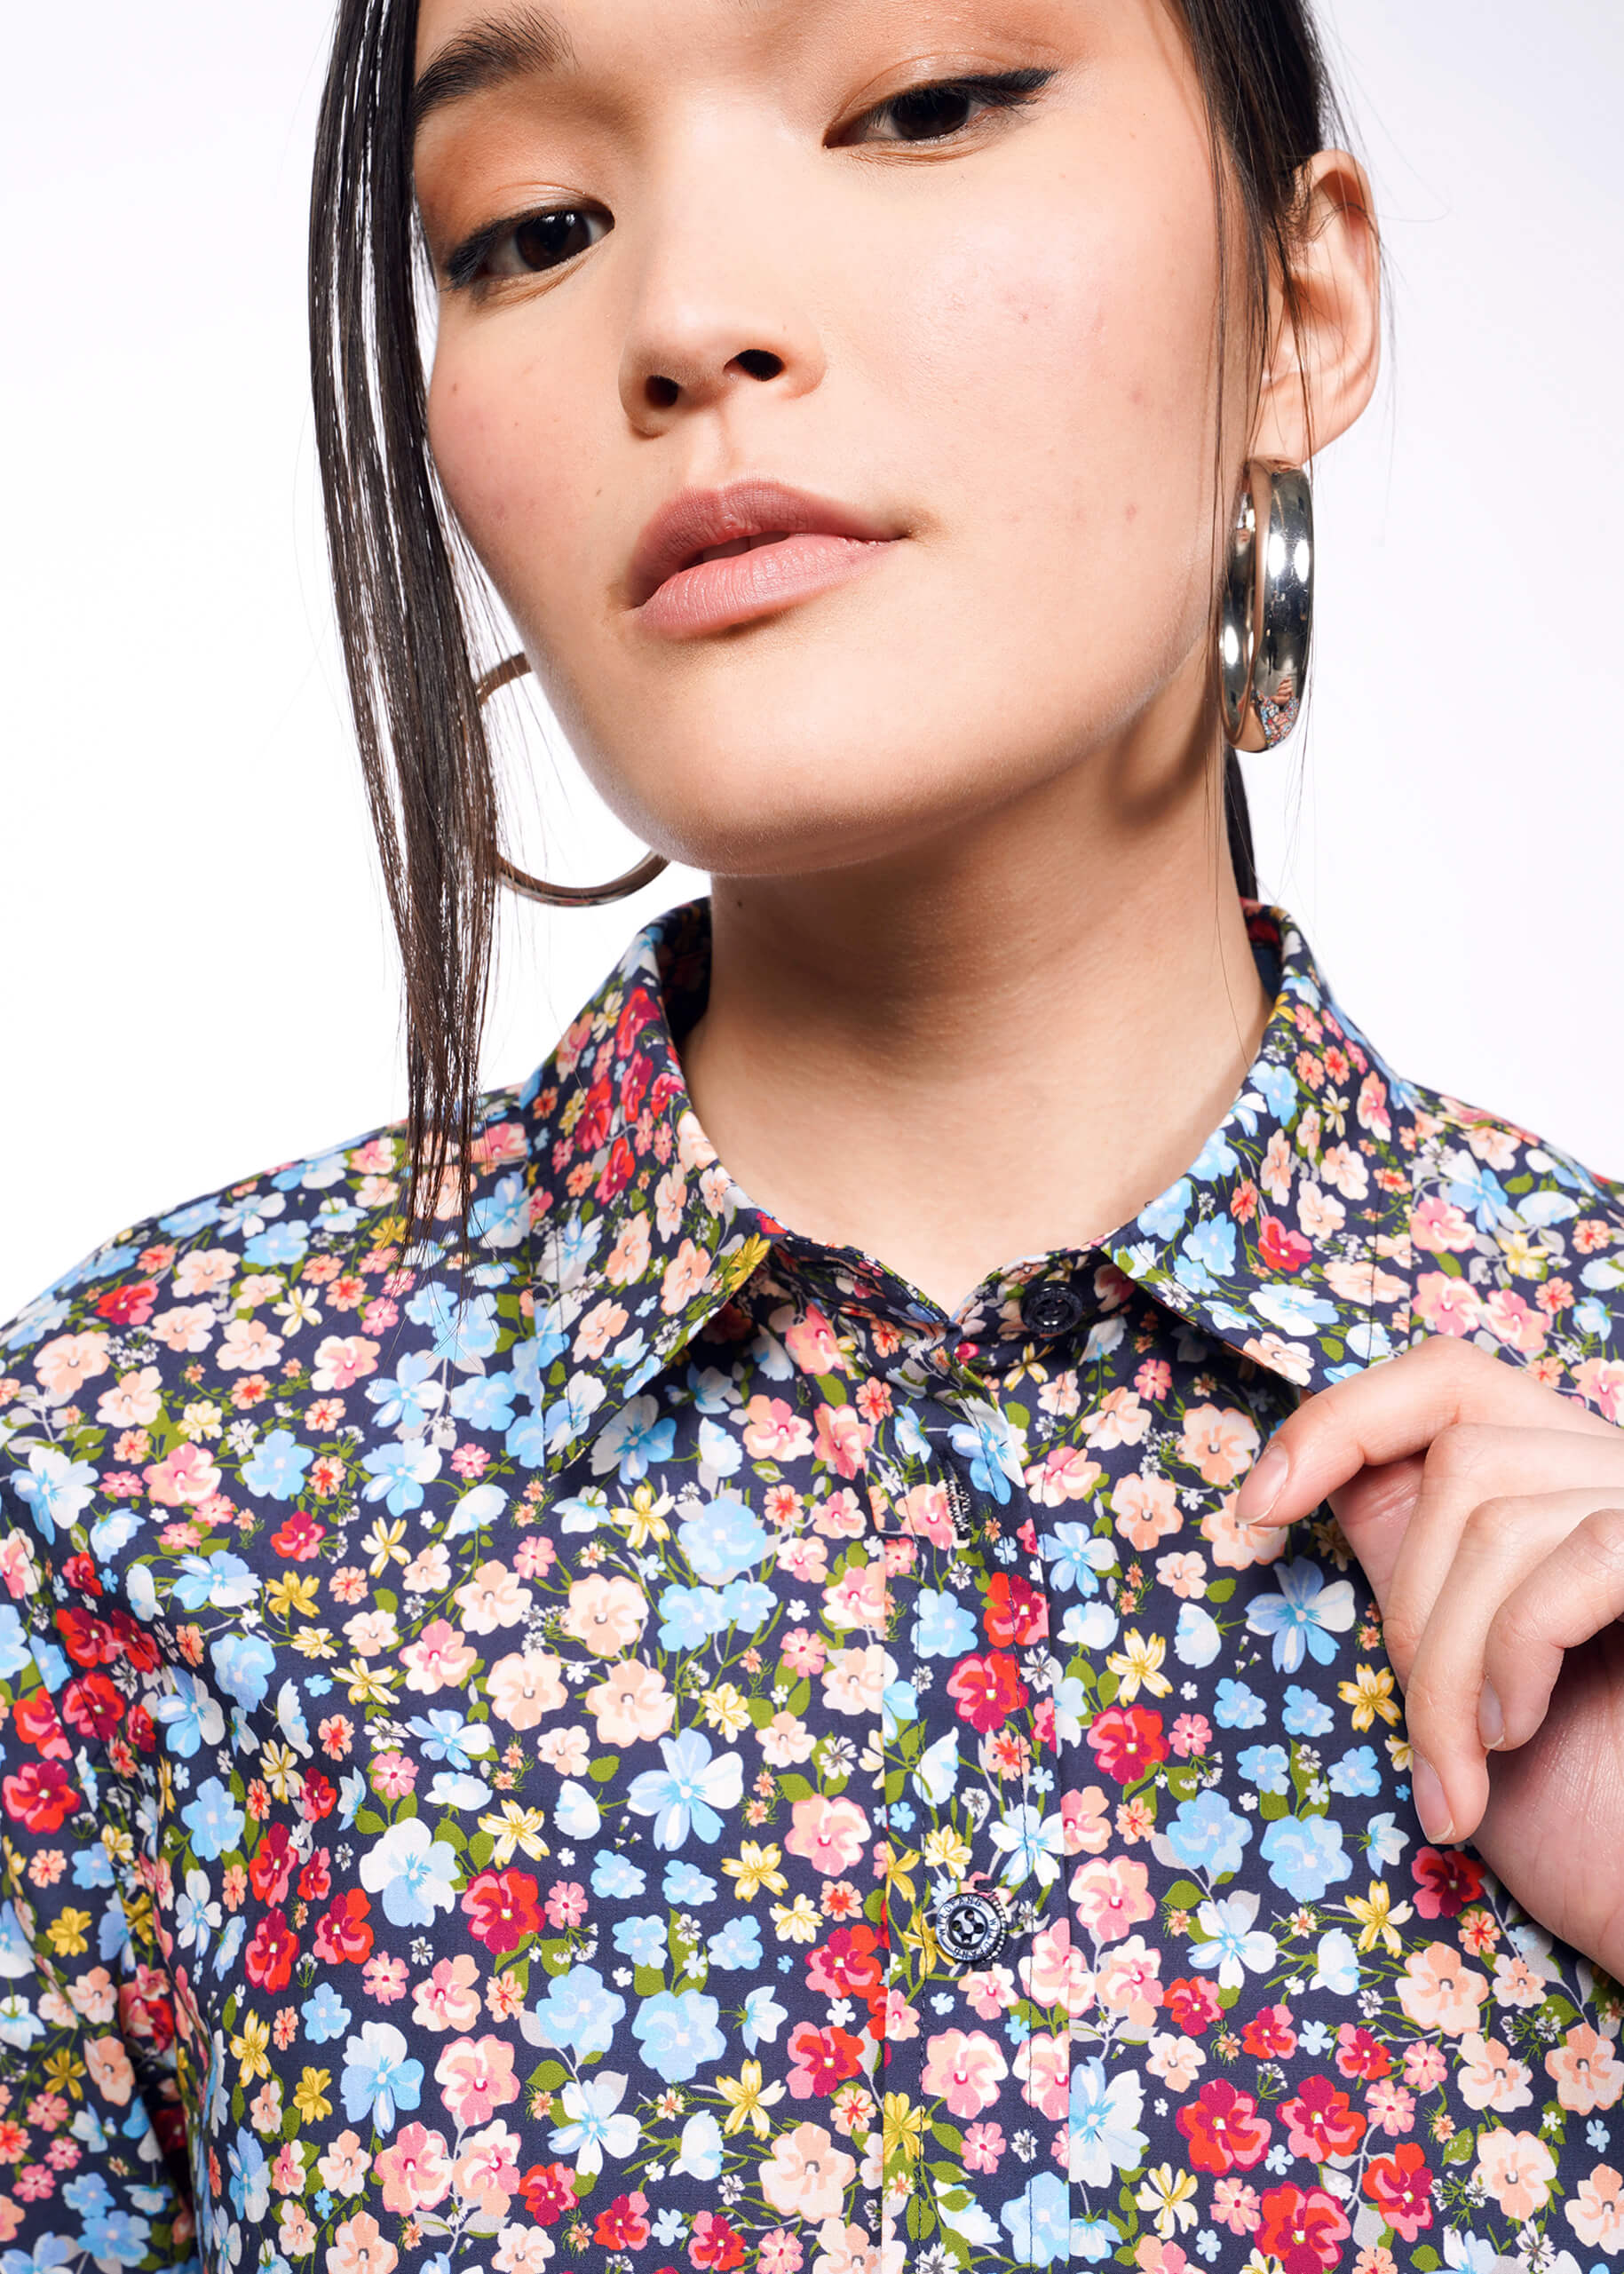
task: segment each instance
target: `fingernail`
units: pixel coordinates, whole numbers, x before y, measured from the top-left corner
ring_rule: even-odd
[[[1271,1445],[1264,1451],[1242,1485],[1237,1501],[1237,1514],[1245,1523],[1258,1523],[1269,1516],[1279,1497],[1289,1473],[1289,1460],[1285,1452]]]
[[[1492,1684],[1485,1679],[1480,1693],[1477,1718],[1479,1739],[1486,1752],[1498,1748],[1504,1735],[1503,1712],[1496,1692]]]
[[[1414,1755],[1412,1773],[1412,1790],[1416,1810],[1428,1840],[1435,1844],[1448,1844],[1453,1837],[1453,1824],[1441,1782],[1435,1770],[1420,1755]]]

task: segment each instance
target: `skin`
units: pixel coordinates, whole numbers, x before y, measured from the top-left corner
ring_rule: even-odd
[[[1191,61],[1164,0],[558,0],[569,59],[434,110],[414,150],[419,210],[442,283],[428,416],[444,488],[583,765],[611,806],[653,846],[711,872],[715,934],[711,997],[683,1060],[705,1130],[752,1197],[806,1233],[878,1255],[950,1313],[986,1275],[1020,1256],[1090,1245],[1181,1174],[1230,1104],[1267,1018],[1218,820],[1219,741],[1209,658],[1217,547],[1247,455],[1303,463],[1365,409],[1379,361],[1377,266],[1367,185],[1351,157],[1323,153],[1306,174],[1295,331],[1272,309],[1256,358],[1216,368],[1218,253],[1208,133]],[[1476,1353],[1422,1348],[1306,1404],[1245,1486],[1246,1512],[1288,1522],[1331,1494],[1382,1606],[1418,1753],[1414,1795],[1430,1832],[1470,1836],[1533,1915],[1619,1972],[1624,1918],[1599,1891],[1624,1883],[1620,1671],[1594,1635],[1596,1599],[1624,1610],[1624,1437]],[[627,592],[630,554],[650,514],[680,490],[764,476],[855,507],[898,541],[852,582],[740,627],[678,643],[650,638]],[[614,224],[561,268],[497,274],[472,289],[448,282],[452,250],[487,224],[575,204]],[[922,84],[1036,67],[1055,75],[1035,99],[931,145],[899,143],[887,102]],[[422,0],[420,71],[505,1]],[[1552,1852],[1557,1821],[1583,1824],[1582,1871]],[[1486,1675],[1501,1723],[1492,1762],[1477,1723]],[[1212,459],[1221,395],[1227,458],[1216,490]]]

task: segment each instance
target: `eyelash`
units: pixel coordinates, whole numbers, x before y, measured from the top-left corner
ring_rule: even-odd
[[[1029,105],[1056,75],[1050,69],[1032,67],[999,74],[969,75],[909,86],[853,120],[853,129],[895,114],[905,104],[918,104],[923,98],[964,97],[992,113],[1011,113]],[[456,246],[445,259],[445,275],[448,289],[475,292],[503,281],[484,273],[485,265],[504,242],[523,230],[572,217],[592,226],[606,224],[590,242],[596,242],[614,226],[611,216],[584,205],[543,208],[486,226]],[[938,136],[899,137],[879,146],[900,149],[939,147],[969,131],[976,123],[973,117]],[[555,271],[579,256],[572,253],[554,265]],[[553,273],[545,267],[525,272],[534,276]],[[853,147],[844,139],[838,147]]]

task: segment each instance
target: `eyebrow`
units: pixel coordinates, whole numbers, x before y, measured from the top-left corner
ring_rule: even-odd
[[[574,50],[566,29],[557,19],[542,7],[526,5],[499,18],[486,19],[466,28],[440,49],[416,80],[411,96],[409,128],[413,139],[432,112],[520,76],[553,71],[574,59]]]

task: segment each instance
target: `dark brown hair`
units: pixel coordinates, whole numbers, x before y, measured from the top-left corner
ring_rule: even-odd
[[[318,129],[311,213],[309,303],[315,426],[337,611],[369,804],[405,971],[410,1166],[406,1215],[432,1205],[446,1167],[463,1160],[471,1139],[492,959],[498,833],[495,778],[479,709],[473,636],[485,616],[482,579],[442,495],[427,445],[422,296],[429,274],[412,197],[410,131],[417,0],[341,0]],[[1228,253],[1239,219],[1247,266],[1246,349],[1259,374],[1273,278],[1295,323],[1291,250],[1300,223],[1298,170],[1341,126],[1308,0],[1168,0],[1185,28],[1205,94],[1213,142],[1221,265],[1217,368],[1230,369]],[[1257,892],[1250,828],[1239,762],[1227,754],[1224,803],[1231,856],[1242,894]]]

